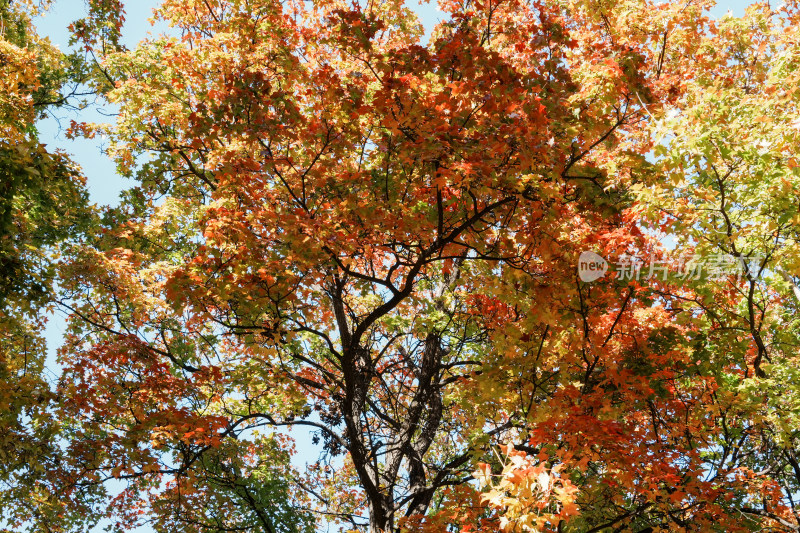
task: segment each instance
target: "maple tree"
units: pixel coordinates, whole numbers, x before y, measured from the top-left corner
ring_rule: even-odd
[[[63,55],[47,39],[36,34],[30,18],[46,6],[25,2],[4,2],[0,3],[0,429],[0,526],[23,523],[47,530],[62,522],[85,523],[79,508],[68,505],[69,498],[59,492],[58,464],[63,451],[59,446],[60,426],[52,417],[56,397],[45,369],[46,350],[43,329],[54,304],[57,253],[61,242],[78,237],[90,223],[91,215],[83,177],[78,168],[63,152],[49,150],[38,138],[36,119],[57,106],[76,105],[82,91],[78,86],[82,67],[77,58]]]
[[[749,7],[744,18],[724,18],[719,25],[720,42],[724,43],[714,75],[693,79],[683,101],[657,123],[657,134],[669,138],[657,152],[661,178],[638,193],[642,202],[667,230],[679,236],[679,247],[700,257],[736,259],[742,263],[736,278],[695,283],[693,298],[686,303],[698,313],[696,325],[702,333],[701,350],[710,354],[725,349],[726,357],[716,363],[714,372],[719,388],[714,406],[720,423],[737,422],[716,434],[717,449],[708,452],[708,461],[716,468],[725,467],[727,461],[738,461],[750,476],[765,475],[764,482],[783,492],[783,499],[772,506],[747,506],[746,512],[773,518],[782,529],[797,530],[796,493],[800,481],[797,458],[797,403],[798,291],[797,176],[793,145],[797,140],[798,123],[796,100],[798,5],[791,4],[775,8],[762,4]]]
[[[52,476],[65,491],[63,509],[89,509],[120,532],[145,522],[158,531],[310,531],[326,523],[352,531],[720,531],[799,530],[797,514],[797,280],[796,123],[797,5],[752,7],[743,18],[710,19],[711,2],[442,0],[443,19],[426,42],[414,12],[401,2],[231,0],[165,1],[155,14],[174,28],[129,50],[120,45],[121,7],[116,1],[91,2],[90,17],[72,26],[77,38],[98,61],[93,86],[121,110],[113,125],[76,124],[76,132],[107,135],[119,172],[138,180],[117,208],[105,210],[97,235],[72,243],[60,269],[60,305],[73,315],[51,413],[60,423],[59,462]],[[668,253],[657,231],[677,236],[675,253],[762,260],[743,275],[626,279],[619,272],[585,283],[576,270],[580,253],[591,249],[614,263],[630,253],[654,258]],[[301,470],[292,437],[307,428],[322,447],[321,458]]]

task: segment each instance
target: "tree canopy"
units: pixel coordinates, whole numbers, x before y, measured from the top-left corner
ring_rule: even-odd
[[[154,15],[172,28],[129,49],[119,43],[125,9],[116,0],[91,0],[88,16],[70,26],[82,55],[65,56],[34,34],[25,5],[3,4],[0,182],[0,424],[0,519],[20,531],[132,530],[142,524],[157,532],[511,532],[800,531],[800,242],[800,107],[800,1],[752,4],[743,17],[712,18],[710,0],[439,0],[442,19],[428,38],[411,6],[397,0],[163,0]],[[79,168],[37,143],[34,125],[37,108],[65,104],[78,90],[97,94],[120,111],[112,124],[73,123],[73,135],[105,135],[119,174],[136,179],[117,207],[89,207]],[[71,316],[55,379],[46,379],[41,328],[45,310],[55,305]]]

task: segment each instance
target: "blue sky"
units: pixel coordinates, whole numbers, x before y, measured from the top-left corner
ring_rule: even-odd
[[[60,148],[69,153],[82,168],[88,180],[88,187],[91,201],[100,205],[116,205],[119,200],[119,192],[134,184],[117,175],[113,163],[102,153],[103,143],[101,139],[93,140],[82,139],[68,140],[62,132],[71,119],[99,122],[106,122],[114,119],[107,114],[114,112],[112,108],[100,109],[94,108],[80,112],[80,117],[75,113],[56,111],[57,116],[39,121],[40,140],[51,148]],[[39,34],[48,37],[63,50],[68,50],[67,24],[84,16],[86,9],[84,0],[55,0],[50,12],[35,20]],[[123,33],[123,42],[132,48],[149,33],[157,34],[166,28],[153,28],[147,21],[158,2],[153,0],[138,0],[134,2],[126,2],[126,21]],[[63,317],[55,315],[48,325],[46,333],[50,355],[48,367],[55,373],[57,369],[54,360],[54,351],[60,345],[64,327]],[[297,465],[301,466],[307,460],[316,460],[317,452],[303,432],[297,432],[298,458]],[[440,18],[434,2],[415,5],[417,11],[428,33]],[[730,9],[734,15],[742,15],[748,2],[739,0],[719,4],[712,12],[719,17]],[[152,531],[148,528],[141,528],[140,533]],[[413,4],[417,0],[408,0]]]

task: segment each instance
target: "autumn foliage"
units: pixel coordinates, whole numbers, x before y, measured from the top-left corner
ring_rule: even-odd
[[[89,86],[120,111],[113,124],[74,123],[73,134],[104,135],[121,174],[137,180],[118,205],[91,217],[91,230],[36,244],[45,256],[59,245],[58,283],[44,299],[70,314],[57,380],[39,385],[44,399],[11,421],[26,443],[25,427],[46,416],[58,422],[35,442],[44,466],[24,479],[62,494],[62,500],[25,498],[27,513],[0,513],[17,527],[46,531],[78,530],[93,519],[121,532],[146,523],[156,531],[230,531],[509,532],[800,531],[800,431],[798,190],[800,3],[753,5],[743,17],[712,18],[710,1],[580,0],[440,0],[441,21],[428,37],[410,5],[388,1],[165,0],[155,12],[172,30],[128,50],[119,43],[123,8],[116,2],[92,1],[89,17],[72,25],[76,38],[93,64]],[[31,113],[19,82],[0,100],[0,128],[10,136]],[[1,64],[20,79],[36,78],[33,53],[0,42],[14,58]],[[578,273],[579,255],[592,250],[613,265],[606,276],[587,282]],[[680,275],[687,260],[707,264],[724,256],[739,270]],[[11,468],[0,489],[13,507],[22,480]],[[646,260],[641,272],[627,276],[615,267],[632,255]],[[0,359],[6,390],[14,385],[15,358]]]

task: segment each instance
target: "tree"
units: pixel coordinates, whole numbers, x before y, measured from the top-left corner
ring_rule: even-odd
[[[766,369],[751,356],[753,334],[729,353],[716,335],[715,314],[699,314],[694,303],[724,314],[737,296],[706,283],[681,284],[675,279],[630,280],[613,274],[587,284],[575,272],[580,253],[590,249],[617,263],[626,254],[660,254],[662,246],[647,226],[660,207],[643,194],[645,184],[669,187],[663,176],[683,150],[680,142],[661,150],[653,135],[672,110],[693,102],[716,72],[741,67],[739,33],[704,16],[709,3],[442,1],[445,17],[426,46],[415,15],[400,2],[279,2],[270,0],[166,1],[157,12],[180,36],[147,40],[130,52],[84,32],[86,46],[102,56],[102,73],[115,84],[106,97],[121,108],[115,126],[83,125],[84,132],[106,132],[121,172],[140,181],[118,208],[105,214],[103,235],[74,247],[62,270],[63,304],[74,315],[58,390],[58,417],[70,431],[65,457],[80,489],[122,480],[128,485],[109,506],[120,531],[146,519],[159,531],[292,531],[313,529],[315,520],[373,532],[454,530],[643,531],[750,531],[765,527],[797,528],[778,475],[753,468],[773,451],[735,446],[766,428],[753,402],[731,392],[755,383],[746,368]],[[298,473],[291,464],[290,426],[315,430],[327,458]],[[698,227],[694,221],[674,228],[687,233]],[[790,36],[777,48],[793,50]]]
[[[719,421],[730,429],[718,432],[716,449],[707,453],[713,468],[725,468],[726,461],[742,462],[742,469],[761,473],[784,494],[778,506],[741,505],[746,514],[772,517],[786,530],[797,530],[796,493],[800,481],[797,457],[797,362],[798,332],[797,311],[800,304],[798,246],[797,164],[794,152],[798,123],[795,83],[798,66],[797,34],[798,4],[790,3],[776,9],[766,4],[751,6],[743,19],[729,17],[720,21],[718,37],[708,42],[716,47],[718,68],[711,74],[692,81],[683,100],[654,126],[667,139],[658,150],[659,177],[638,192],[642,203],[649,208],[653,221],[678,236],[679,251],[717,261],[721,259],[738,263],[738,275],[730,280],[707,275],[694,283],[695,295],[687,304],[695,310],[702,333],[697,351],[711,355],[726,350],[726,357],[715,362],[713,373],[719,385],[717,406]]]
[[[24,522],[42,530],[53,531],[66,521],[82,524],[80,505],[69,506],[70,492],[60,492],[64,472],[60,471],[59,425],[53,418],[52,406],[56,398],[45,370],[46,349],[42,331],[55,300],[55,276],[58,246],[65,240],[77,237],[87,226],[91,217],[83,175],[64,153],[48,151],[38,140],[35,120],[53,106],[65,104],[78,93],[68,84],[80,68],[75,59],[66,57],[33,30],[29,16],[37,11],[30,3],[1,1],[0,6],[0,212],[0,428],[0,524],[18,525]]]
[[[713,419],[701,457],[711,480],[727,474],[747,483],[749,495],[733,492],[726,496],[727,513],[738,513],[739,527],[754,528],[763,521],[782,531],[797,531],[796,368],[798,290],[796,280],[797,208],[793,192],[797,181],[791,143],[796,137],[795,93],[797,4],[792,3],[773,10],[767,3],[751,7],[743,18],[725,17],[700,47],[710,68],[687,83],[685,94],[663,113],[654,112],[655,168],[629,184],[646,215],[641,223],[675,237],[674,259],[688,259],[700,268],[682,282],[682,294],[672,289],[662,295],[680,298],[684,313],[689,313],[694,329],[692,351],[714,392],[705,408]],[[499,488],[508,495],[531,481],[531,476],[519,476],[519,468],[507,472],[490,495],[496,497]],[[530,493],[517,499],[533,505]]]

